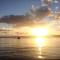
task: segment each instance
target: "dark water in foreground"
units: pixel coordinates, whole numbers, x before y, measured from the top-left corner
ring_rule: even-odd
[[[3,56],[7,57],[11,57],[15,58],[13,57],[22,58],[31,58],[44,59],[60,59],[60,38],[49,38],[45,40],[46,44],[45,42],[45,46],[40,46],[41,47],[37,46],[39,43],[36,44],[35,41],[35,39],[29,38],[31,39],[27,38],[22,39],[24,38],[19,39],[21,40],[10,38],[1,38],[0,41],[0,57],[4,57]],[[43,45],[43,43],[41,44]]]
[[[37,48],[31,47],[31,48],[2,48],[0,49],[0,57],[6,56],[6,57],[18,57],[18,58],[28,58],[29,56],[30,58],[37,58],[37,59],[60,59],[60,51],[59,50],[60,50],[60,48],[43,48],[42,51],[38,51]],[[56,50],[53,52],[52,50]],[[58,52],[59,52],[59,53]]]

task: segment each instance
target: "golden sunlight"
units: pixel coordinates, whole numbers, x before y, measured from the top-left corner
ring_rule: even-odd
[[[45,38],[41,37],[42,38],[35,38],[35,42],[37,47],[44,47],[46,43],[46,42]]]
[[[39,53],[38,51],[39,56],[38,54],[37,58],[41,58],[44,59],[46,57],[42,56],[42,48],[46,46],[47,44],[47,39],[43,37],[38,37],[36,38],[35,39],[35,44],[38,49]]]
[[[32,31],[32,35],[37,36],[47,36],[48,34],[48,29],[43,27],[39,28],[33,28]]]

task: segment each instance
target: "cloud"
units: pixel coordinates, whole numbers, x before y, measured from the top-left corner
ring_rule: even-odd
[[[32,21],[35,20],[37,21],[37,19],[41,20],[45,18],[44,17],[48,16],[51,12],[49,8],[47,7],[49,6],[42,6],[37,8],[34,6],[32,6],[32,8],[27,14],[27,15]]]

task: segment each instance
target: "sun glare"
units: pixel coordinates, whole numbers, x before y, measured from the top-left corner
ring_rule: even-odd
[[[45,35],[46,36],[48,36],[49,32],[49,29],[46,27],[36,27],[32,29],[32,33],[35,37],[36,35],[35,42],[36,46],[39,47],[43,47],[48,44],[45,43],[47,43]]]
[[[47,36],[48,34],[48,29],[46,28],[33,28],[32,30],[32,34],[35,36]]]
[[[45,38],[35,38],[35,42],[37,47],[44,47],[45,45]]]

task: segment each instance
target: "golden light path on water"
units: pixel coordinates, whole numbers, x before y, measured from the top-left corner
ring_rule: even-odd
[[[47,38],[42,37],[38,37],[36,38],[35,39],[35,44],[37,48],[37,49],[39,52],[38,51],[39,55],[40,56],[36,56],[39,58],[43,58],[41,59],[46,58],[42,56],[42,48],[46,46],[47,44]]]
[[[36,36],[35,40],[35,44],[38,49],[39,53],[39,56],[36,57],[41,58],[46,58],[42,56],[42,48],[46,46],[47,44],[47,40],[46,42],[47,38],[43,36],[48,36],[49,34],[49,29],[46,27],[42,27],[38,28],[40,27],[36,27],[32,29],[32,34]]]
[[[35,40],[37,47],[41,47],[40,48],[44,47],[46,43],[45,38],[39,37],[41,38],[38,37],[36,38],[35,39]]]

